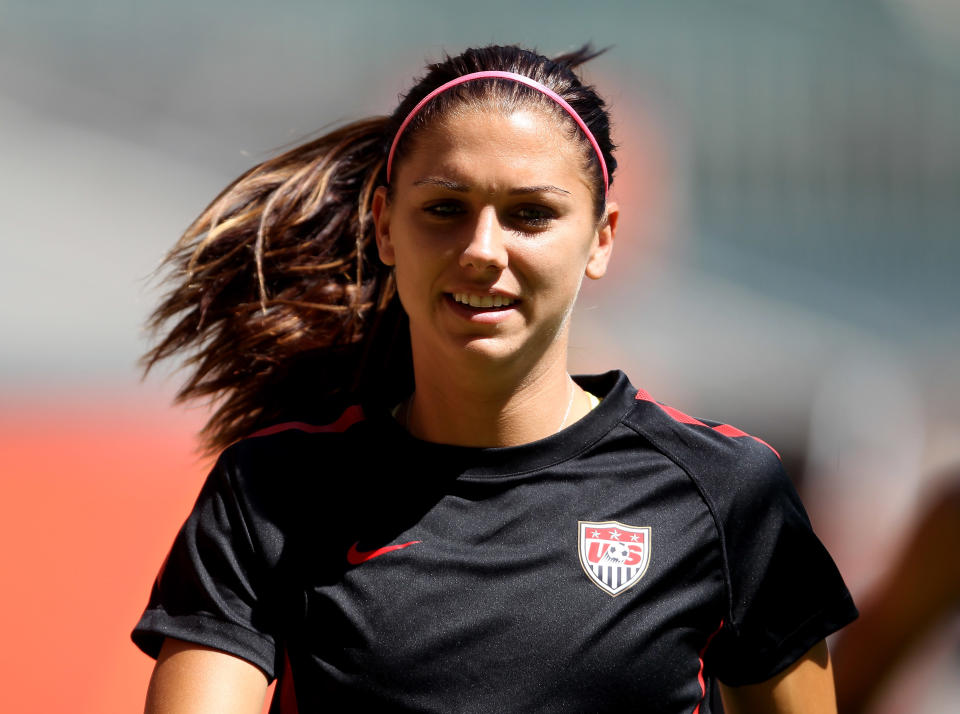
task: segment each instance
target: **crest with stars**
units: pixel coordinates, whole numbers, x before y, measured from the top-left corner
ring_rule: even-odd
[[[617,596],[637,583],[643,576],[650,562],[651,546],[651,528],[632,526],[615,521],[596,522],[578,521],[579,531],[578,542],[580,561],[584,571],[593,583],[612,596]]]

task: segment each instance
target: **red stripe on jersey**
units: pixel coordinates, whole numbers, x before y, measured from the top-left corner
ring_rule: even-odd
[[[734,437],[740,437],[747,436],[754,439],[768,448],[780,458],[780,456],[776,449],[766,442],[758,437],[750,435],[735,427],[728,425],[719,425],[713,429],[724,435]]]
[[[635,397],[636,400],[648,401],[655,404],[672,418],[680,423],[703,426],[708,426],[707,424],[676,409],[658,402],[652,398],[650,394],[644,390],[639,389]],[[711,428],[724,436],[733,437],[750,437],[770,449],[779,459],[780,455],[773,447],[763,440],[755,436],[749,434],[731,425],[722,424]]]
[[[649,393],[642,389],[638,389],[635,398],[636,400],[649,401],[654,401],[652,397]]]
[[[699,654],[699,663],[698,680],[701,690],[701,699],[691,714],[699,714],[701,705],[706,694],[706,689],[704,677],[703,678],[704,663],[703,659],[708,648],[713,639],[721,630],[723,626],[723,621],[721,620],[720,624],[716,630],[708,637],[706,642]]]
[[[321,425],[310,424],[303,422],[285,422],[262,429],[251,434],[248,438],[267,436],[289,430],[297,430],[309,433],[342,432],[365,418],[361,406],[355,405],[346,409],[337,420],[329,424]]]
[[[658,406],[674,419],[679,422],[687,424],[703,426],[708,426],[699,420],[688,415],[672,407],[658,403]]]
[[[271,714],[298,714],[298,707],[295,692],[291,666],[288,654],[285,651],[284,660],[284,671],[278,683],[278,691],[274,695],[279,705],[278,709],[272,704],[270,710]]]

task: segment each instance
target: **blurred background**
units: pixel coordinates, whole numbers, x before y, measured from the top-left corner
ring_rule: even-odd
[[[5,711],[125,712],[140,709],[152,662],[128,641],[156,571],[206,472],[193,438],[205,412],[168,406],[178,380],[171,369],[142,381],[136,362],[147,346],[141,324],[161,294],[152,273],[180,233],[225,184],[251,165],[322,128],[367,115],[389,113],[425,62],[476,44],[517,43],[555,55],[588,41],[611,50],[586,66],[585,75],[611,103],[621,168],[613,187],[623,213],[611,275],[585,286],[574,324],[572,372],[621,369],[660,400],[699,416],[735,424],[777,446],[803,494],[813,521],[860,603],[894,579],[916,520],[960,459],[960,280],[960,3],[943,0],[593,1],[288,1],[0,0],[0,572],[3,692]],[[870,712],[944,712],[960,699],[960,624],[955,606],[922,641],[878,697]]]

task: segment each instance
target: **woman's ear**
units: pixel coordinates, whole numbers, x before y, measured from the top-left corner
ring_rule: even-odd
[[[385,265],[392,266],[396,263],[389,230],[390,222],[390,205],[386,186],[379,186],[375,191],[371,208],[373,216],[377,246],[380,259]]]
[[[597,235],[591,250],[585,272],[586,276],[592,279],[599,279],[605,275],[612,251],[619,215],[618,205],[614,202],[608,202],[605,214],[597,231]]]

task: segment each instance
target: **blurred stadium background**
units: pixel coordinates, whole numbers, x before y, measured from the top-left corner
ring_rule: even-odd
[[[857,597],[877,581],[944,466],[960,461],[960,280],[960,4],[935,0],[813,0],[520,2],[395,1],[305,2],[85,0],[0,0],[0,467],[0,519],[4,710],[122,712],[140,709],[151,664],[127,636],[146,600],[152,578],[206,471],[192,440],[204,413],[168,408],[177,379],[158,374],[141,383],[135,362],[146,346],[141,326],[159,293],[150,275],[182,229],[229,180],[276,149],[339,121],[388,112],[426,60],[488,42],[517,43],[556,54],[588,41],[611,49],[585,71],[611,101],[622,167],[613,189],[623,211],[612,276],[585,287],[575,321],[571,368],[584,373],[622,367],[635,383],[687,412],[736,424],[778,446],[800,485],[815,523]],[[960,627],[956,620],[937,631],[887,692],[877,713],[954,711],[960,690]]]

